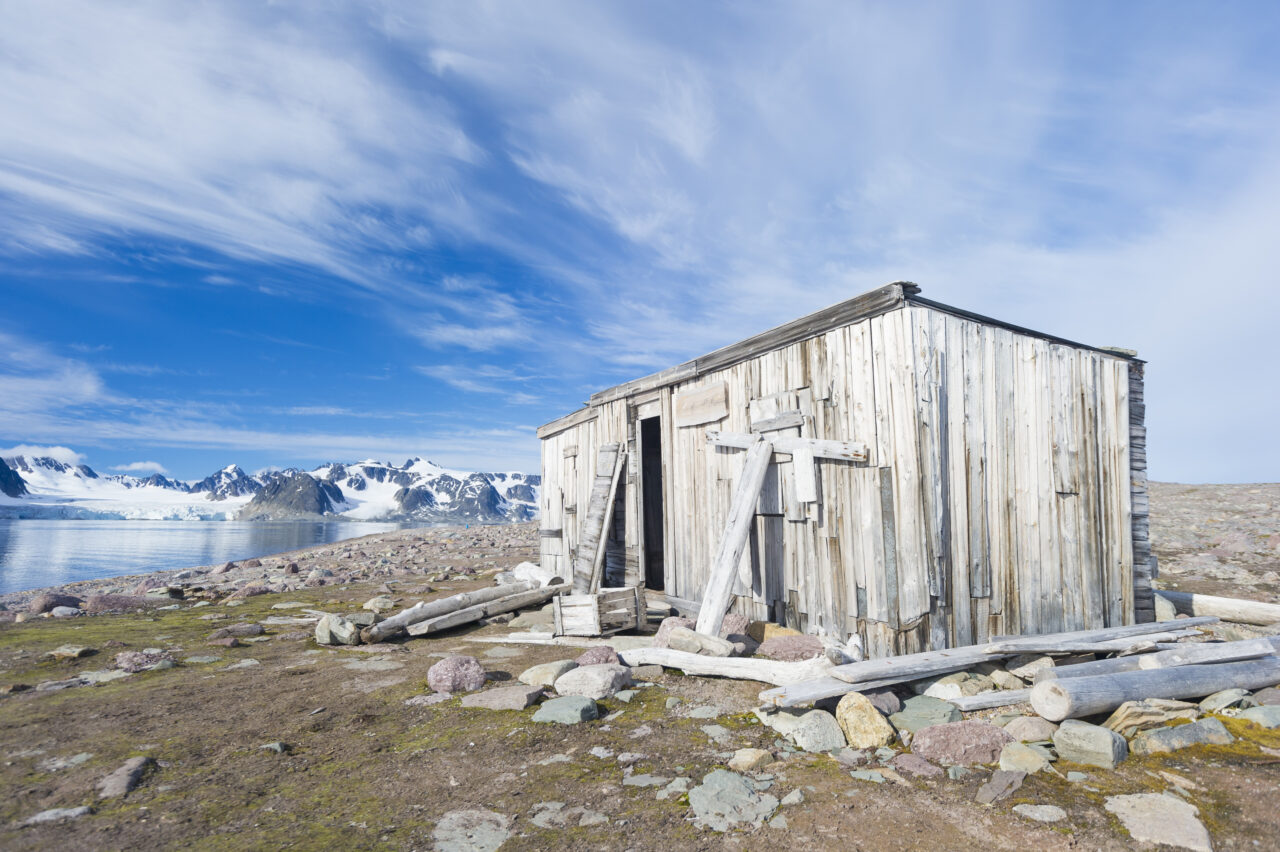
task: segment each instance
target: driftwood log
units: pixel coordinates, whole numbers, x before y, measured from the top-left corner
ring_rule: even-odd
[[[1178,613],[1196,616],[1215,616],[1224,621],[1253,625],[1268,626],[1280,622],[1280,605],[1240,599],[1171,591],[1157,591],[1156,595],[1163,598],[1173,604]]]
[[[827,676],[764,691],[760,695],[761,702],[785,707],[802,705],[854,691],[863,691],[966,669],[983,662],[998,660],[1050,642],[1093,642],[1127,638],[1168,631],[1167,625],[1155,623],[1023,637],[1001,637],[996,647],[1003,650],[991,651],[992,645],[976,645],[870,660],[833,667]],[[1217,622],[1213,616],[1180,621],[1180,629]]]
[[[423,621],[514,594],[538,588],[540,584],[535,580],[527,580],[508,585],[482,588],[427,602],[421,602],[361,631],[361,638],[365,644],[372,644],[403,633],[410,626]]]
[[[1066,666],[1047,668],[1039,671],[1034,679],[1036,683],[1052,680],[1108,674],[1145,669],[1168,668],[1212,662],[1226,662],[1253,659],[1280,653],[1280,637],[1227,642],[1197,643],[1179,645],[1172,649],[1159,651],[1155,653],[1112,658]]]
[[[831,669],[833,665],[824,657],[798,662],[784,662],[753,658],[712,657],[664,648],[643,648],[618,652],[625,665],[634,666],[655,664],[680,670],[690,675],[715,676],[757,681],[781,686],[812,679]]]
[[[473,622],[483,618],[519,609],[541,603],[572,588],[572,583],[560,583],[537,588],[500,598],[421,621],[408,627],[407,632],[412,636],[426,635]]]
[[[1027,702],[1030,696],[1030,689],[1017,689],[986,692],[970,696],[963,696],[946,700],[956,706],[963,712],[970,712],[978,710],[1012,705]]]
[[[1270,656],[1249,661],[1182,666],[1173,668],[1151,669],[1045,681],[1037,684],[1031,689],[1031,704],[1037,714],[1054,722],[1111,711],[1127,701],[1152,698],[1173,699],[1197,698],[1230,688],[1256,689],[1280,683],[1280,657]]]

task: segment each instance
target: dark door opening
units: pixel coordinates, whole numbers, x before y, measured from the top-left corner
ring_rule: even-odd
[[[640,429],[640,454],[642,486],[642,507],[645,563],[644,568],[645,584],[648,589],[660,591],[664,589],[664,536],[662,463],[660,417],[650,417],[639,421]]]

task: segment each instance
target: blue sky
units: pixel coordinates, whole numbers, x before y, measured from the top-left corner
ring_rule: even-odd
[[[198,478],[231,461],[248,468],[420,455],[461,468],[537,471],[536,425],[577,407],[593,391],[683,360],[891,280],[916,280],[927,297],[1076,340],[1135,348],[1147,360],[1152,477],[1186,481],[1280,481],[1276,446],[1280,234],[1280,7],[1272,3],[359,3],[0,3],[0,447],[58,446],[98,467]]]

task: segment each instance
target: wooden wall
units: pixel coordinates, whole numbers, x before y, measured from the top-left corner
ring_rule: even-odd
[[[741,433],[788,412],[800,411],[801,423],[771,433],[867,443],[867,463],[818,460],[818,502],[798,501],[790,456],[776,456],[758,504],[750,546],[740,567],[734,610],[814,632],[860,636],[872,657],[977,642],[999,633],[1040,632],[1129,623],[1135,614],[1135,539],[1145,521],[1145,456],[1130,455],[1131,441],[1143,440],[1140,408],[1131,413],[1130,397],[1141,393],[1141,363],[1103,352],[1059,343],[910,302],[901,307],[685,380],[602,403],[562,421],[543,441],[542,559],[570,573],[579,517],[595,471],[595,446],[624,440],[630,449],[621,525],[627,582],[643,582],[637,416],[661,416],[665,515],[665,592],[680,599],[700,601],[745,453],[707,443],[707,429]],[[727,412],[717,422],[677,425],[680,397],[721,386],[727,395]],[[1136,557],[1145,567],[1147,546],[1142,539]]]

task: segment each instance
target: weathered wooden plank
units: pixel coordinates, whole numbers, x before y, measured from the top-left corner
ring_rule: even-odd
[[[488,587],[416,604],[361,631],[361,639],[369,645],[404,633],[408,627],[420,622],[477,605],[539,588],[540,584],[537,580],[527,580],[508,585]]]
[[[867,461],[867,449],[865,443],[853,441],[836,441],[802,437],[780,436],[722,432],[715,430],[707,430],[706,435],[707,442],[715,446],[744,449],[753,445],[757,440],[762,438],[770,444],[774,453],[792,454],[799,450],[808,450],[815,457],[842,461],[863,462]]]
[[[556,434],[595,419],[597,415],[597,409],[589,406],[563,416],[539,427],[536,432],[538,438],[544,440]]]
[[[486,617],[512,611],[543,602],[570,589],[570,583],[561,583],[533,589],[510,595],[414,623],[408,626],[406,632],[411,636],[422,636],[470,623]]]
[[[676,428],[693,426],[720,421],[728,415],[728,396],[726,382],[720,381],[701,388],[686,390],[678,390],[674,393],[673,404],[675,423]]]
[[[711,568],[696,628],[698,632],[717,636],[729,603],[739,562],[746,544],[756,503],[771,453],[768,443],[758,439],[756,444],[748,449],[731,507],[729,520],[721,537],[719,547]]]
[[[805,421],[805,415],[798,410],[781,413],[775,416],[752,422],[751,428],[754,433],[764,433],[801,426]]]
[[[1043,669],[1036,673],[1035,682],[1074,677],[1090,676],[1142,669],[1167,668],[1211,662],[1225,662],[1259,658],[1280,653],[1280,636],[1232,642],[1180,643],[1173,648],[1149,653],[1108,658],[1066,666],[1057,666]]]
[[[973,712],[979,710],[1012,705],[1029,702],[1031,689],[1017,689],[986,692],[970,696],[963,696],[947,700],[963,712]]]
[[[911,323],[905,310],[884,316],[885,345],[882,353],[891,376],[888,383],[893,454],[891,473],[893,482],[893,515],[897,553],[897,602],[899,623],[906,624],[929,612],[930,604],[927,584],[928,560],[920,486],[922,475],[917,427],[915,373]]]
[[[1179,613],[1195,616],[1213,616],[1229,622],[1267,626],[1280,623],[1280,605],[1234,598],[1162,590],[1154,593],[1173,604]],[[1181,625],[1182,621],[1167,623],[1169,625]]]
[[[622,459],[621,444],[608,442],[599,448],[595,473],[586,512],[579,524],[578,551],[574,566],[574,588],[577,593],[590,593],[597,565],[603,558],[608,523],[612,517],[615,492]]]
[[[819,500],[817,468],[814,458],[814,452],[810,447],[796,447],[792,455],[792,463],[796,498],[799,503],[815,503]]]

